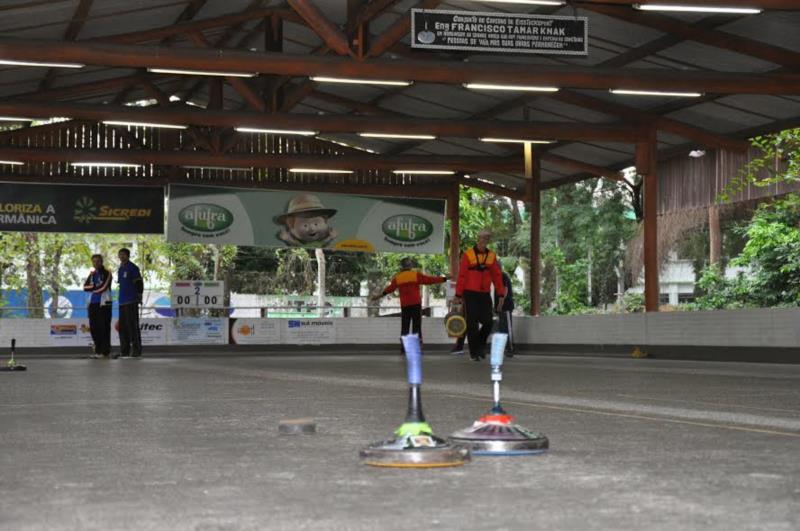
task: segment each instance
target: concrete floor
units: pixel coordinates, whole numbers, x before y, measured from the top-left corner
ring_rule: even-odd
[[[423,526],[444,529],[800,529],[800,366],[559,357],[517,357],[506,364],[505,405],[526,426],[550,436],[552,452],[538,457],[478,458],[462,468],[427,470],[378,470],[360,465],[357,450],[366,443],[387,437],[402,419],[405,406],[404,371],[400,356],[284,356],[260,357],[190,357],[116,361],[28,358],[28,373],[0,373],[0,529],[24,529],[417,529]],[[463,359],[429,355],[425,361],[424,407],[429,420],[441,436],[467,425],[489,405],[488,366]],[[316,417],[319,433],[312,436],[278,436],[278,420],[300,416]]]

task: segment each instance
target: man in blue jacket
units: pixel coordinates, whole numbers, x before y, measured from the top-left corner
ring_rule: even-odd
[[[130,251],[126,248],[121,248],[118,254],[120,264],[117,276],[119,287],[118,299],[119,303],[119,333],[121,357],[125,359],[140,358],[142,353],[141,337],[139,323],[139,306],[142,301],[142,296],[144,288],[143,281],[139,268],[130,261]]]

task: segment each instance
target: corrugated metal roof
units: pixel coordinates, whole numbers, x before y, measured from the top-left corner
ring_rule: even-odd
[[[652,113],[665,113],[670,118],[710,132],[734,135],[738,132],[785,123],[795,117],[800,125],[800,96],[738,95],[702,98],[698,101],[617,96],[601,90],[575,90],[578,94]],[[589,57],[523,56],[508,54],[443,54],[404,50],[386,53],[401,60],[403,55],[488,64],[505,63],[520,64],[520,68],[535,68],[539,65],[597,65],[665,36],[662,31],[587,10],[565,6],[560,9],[451,1],[440,3],[439,8],[503,12],[552,13],[564,16],[576,15],[589,17],[590,49]],[[325,85],[323,91],[359,102],[372,103],[394,114],[429,118],[466,119],[519,96],[515,93],[475,93],[458,86],[419,83],[401,90],[352,85]],[[95,0],[77,39],[82,40],[173,25],[190,4],[190,0]],[[755,57],[691,41],[682,41],[632,62],[623,68],[652,68],[760,73],[779,69],[780,65]],[[79,4],[78,0],[39,2],[0,2],[0,34],[4,37],[61,40]],[[717,30],[800,53],[800,2],[796,11],[769,11],[757,16],[716,18],[713,25]],[[564,122],[603,124],[620,122],[620,116],[546,98],[533,98],[490,118],[515,121]],[[591,142],[558,143],[551,153],[595,165],[614,167],[631,162],[631,145]],[[449,155],[505,155],[518,151],[515,147],[488,145],[473,139],[449,138],[412,145],[407,152]],[[0,67],[0,96],[22,95],[35,92],[48,69]],[[78,71],[54,71],[50,87],[61,87],[131,75],[131,69],[88,67]],[[305,54],[324,45],[318,35],[305,25],[287,21],[283,29],[285,54]],[[205,1],[193,20],[237,13],[255,5],[278,7],[278,0]],[[401,0],[369,23],[372,34],[379,35],[417,4],[417,0]],[[211,43],[230,33],[229,46],[240,42],[261,24],[261,19],[242,22],[235,28],[213,28],[203,31]],[[338,114],[353,112],[344,104],[321,100],[312,93],[293,112]],[[340,0],[313,0],[330,21],[342,26],[347,20],[347,2]],[[337,135],[340,139],[382,151],[409,143],[362,139],[349,135]],[[676,146],[693,146],[692,142],[676,134],[659,131],[659,149],[674,150]],[[574,173],[552,163],[543,163],[544,179],[560,178]],[[666,14],[661,16],[689,24],[705,21],[706,14]],[[228,85],[223,92],[227,105],[233,108],[245,106],[244,100]],[[518,178],[499,175],[489,177],[507,185],[519,185]],[[119,91],[103,95],[90,95],[85,101],[110,101]],[[263,51],[264,39],[256,35],[246,47]],[[169,41],[172,46],[194,46],[179,35]],[[201,101],[208,97],[205,83],[193,98]],[[158,82],[166,90],[176,86],[168,80]],[[138,97],[145,93],[134,87],[128,94]],[[297,79],[287,85],[290,90],[300,85]],[[188,80],[180,86],[191,87],[196,81]]]

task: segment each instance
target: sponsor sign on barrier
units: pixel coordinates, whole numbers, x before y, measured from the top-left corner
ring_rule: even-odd
[[[236,318],[230,320],[230,344],[279,344],[281,341],[281,335],[280,320],[264,318],[260,319],[256,318]]]
[[[225,344],[228,342],[227,329],[227,318],[177,318],[172,320],[170,343],[175,344]]]
[[[45,321],[49,329],[50,343],[55,346],[88,346],[93,343],[88,319],[57,319]],[[169,319],[144,319],[139,322],[142,345],[162,345],[167,344],[167,330]],[[115,347],[119,346],[119,323],[118,319],[112,319],[111,345]]]
[[[171,241],[275,247],[327,248],[340,250],[368,252],[385,251],[423,253],[439,253],[443,251],[445,201],[436,199],[383,198],[339,194],[240,189],[179,185],[170,185],[167,239]]]
[[[289,319],[284,322],[284,343],[289,344],[331,344],[336,342],[336,320],[330,319],[309,319],[301,320]]]

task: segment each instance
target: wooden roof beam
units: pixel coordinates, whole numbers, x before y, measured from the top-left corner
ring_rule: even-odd
[[[80,0],[71,20],[63,36],[63,41],[72,41],[76,40],[85,23],[94,0]],[[52,83],[56,70],[50,67],[39,85],[39,91],[46,90]]]
[[[535,68],[523,68],[518,64],[476,63],[457,63],[438,61],[389,61],[385,60],[357,61],[342,58],[266,53],[260,54],[231,50],[172,48],[153,46],[133,46],[110,44],[65,43],[46,41],[0,39],[0,58],[61,62],[70,62],[136,68],[153,67],[271,73],[292,76],[318,75],[372,79],[387,79],[450,84],[460,84],[468,82],[487,82],[517,84],[555,84],[562,87],[602,89],[617,88],[664,90],[690,90],[734,94],[800,94],[800,72],[779,73],[684,71],[661,69],[617,69],[570,66],[539,66]]]
[[[707,147],[716,148],[722,148],[741,151],[749,148],[749,143],[744,140],[730,138],[668,118],[636,109],[628,106],[588,96],[578,92],[567,90],[562,90],[557,93],[549,94],[548,98],[573,105],[641,123],[648,123],[654,125],[660,130],[666,131],[695,141]]]
[[[411,25],[409,8],[409,13],[401,15],[395,22],[380,35],[372,39],[372,42],[367,53],[367,57],[375,58],[380,56],[409,34]],[[431,9],[437,7],[442,0],[423,0],[410,8]]]
[[[800,68],[800,54],[791,50],[767,44],[762,42],[713,29],[694,27],[674,18],[648,12],[644,12],[628,7],[597,4],[590,2],[577,1],[575,5],[582,8],[631,23],[648,27],[670,34],[719,48],[743,54],[790,68]]]
[[[320,10],[315,4],[309,0],[288,0],[289,5],[323,41],[328,47],[339,55],[350,56],[355,56],[349,45],[348,39],[342,31],[333,24]]]

